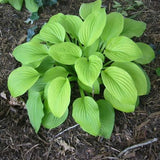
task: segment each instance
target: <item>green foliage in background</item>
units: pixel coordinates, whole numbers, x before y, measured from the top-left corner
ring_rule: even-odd
[[[61,13],[52,16],[48,22],[42,28],[39,33],[32,38],[30,42],[25,43],[18,46],[14,49],[13,54],[16,60],[21,62],[22,66],[11,72],[8,79],[8,87],[10,92],[13,97],[19,96],[28,91],[27,109],[31,123],[37,133],[41,125],[49,129],[55,128],[65,121],[68,115],[68,107],[71,101],[71,95],[76,93],[77,97],[73,102],[72,107],[72,115],[74,119],[81,127],[85,131],[94,136],[101,136],[106,138],[110,138],[114,125],[115,116],[114,109],[124,112],[133,112],[138,102],[139,96],[148,94],[150,90],[150,82],[147,75],[140,65],[149,63],[153,60],[155,56],[154,52],[150,46],[141,42],[134,42],[131,38],[141,36],[146,28],[146,23],[123,17],[120,13],[114,12],[107,15],[104,8],[101,9],[102,1],[100,0],[90,3],[82,4],[79,11],[80,16],[70,15],[65,15]],[[104,94],[104,98],[97,100],[94,98],[95,94],[100,94],[100,92]],[[80,97],[72,88],[77,83]]]
[[[28,10],[33,13],[34,12],[38,12],[39,7],[41,7],[45,5],[52,5],[57,3],[57,0],[0,0],[0,3],[8,3],[12,5],[15,9],[20,11],[22,7],[24,1],[25,3],[25,5]]]

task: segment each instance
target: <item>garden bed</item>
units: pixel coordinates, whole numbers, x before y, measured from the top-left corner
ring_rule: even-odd
[[[26,99],[26,95],[16,99],[11,98],[7,86],[7,78],[10,72],[19,65],[13,57],[12,54],[13,49],[18,45],[26,41],[27,34],[27,30],[35,25],[39,26],[36,30],[37,33],[43,24],[53,15],[60,12],[67,14],[78,14],[79,7],[82,1],[70,0],[60,0],[57,5],[40,9],[40,19],[34,22],[34,24],[26,24],[24,21],[28,18],[29,12],[23,8],[22,12],[18,12],[9,5],[5,4],[0,6],[0,88],[0,159],[5,160],[18,160],[22,159],[26,160],[55,159],[91,159],[95,160],[102,159],[138,159],[136,160],[145,159],[157,160],[160,159],[160,142],[156,138],[160,138],[160,78],[156,74],[155,69],[160,66],[160,1],[158,0],[151,1],[143,0],[144,6],[128,13],[132,15],[140,12],[136,19],[141,20],[147,23],[147,29],[141,39],[139,40],[153,46],[156,52],[156,57],[152,63],[143,67],[150,77],[151,83],[151,91],[149,95],[140,98],[140,104],[134,113],[130,113],[128,114],[116,111],[116,118],[114,130],[111,139],[107,140],[99,137],[94,137],[86,133],[78,126],[74,126],[76,124],[70,115],[67,121],[56,129],[48,130],[41,127],[40,132],[36,134],[29,121],[24,102]],[[104,5],[108,13],[115,10],[112,7],[113,2],[110,0],[104,0]],[[137,146],[133,149],[124,152],[122,152],[125,148],[138,144],[142,147]],[[73,128],[57,136],[56,135],[62,132],[73,125]],[[144,146],[143,142],[147,142],[148,144]],[[89,2],[89,0],[83,0],[83,2]],[[151,143],[153,139],[156,141]]]

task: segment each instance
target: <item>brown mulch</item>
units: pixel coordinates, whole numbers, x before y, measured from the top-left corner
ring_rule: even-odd
[[[155,138],[160,138],[160,77],[157,76],[154,69],[160,66],[160,54],[157,53],[160,51],[160,1],[158,0],[151,1],[147,0],[143,0],[146,8],[139,8],[136,12],[143,10],[141,14],[136,18],[145,21],[147,24],[147,29],[144,35],[139,40],[154,45],[156,53],[157,52],[155,60],[150,64],[143,67],[149,75],[151,82],[151,91],[149,95],[140,98],[140,104],[134,113],[127,114],[116,111],[116,120],[114,130],[111,139],[107,140],[99,137],[94,137],[86,133],[78,126],[64,133],[56,138],[54,136],[69,127],[75,125],[74,121],[71,117],[63,124],[57,128],[52,130],[46,130],[42,126],[38,134],[35,133],[29,121],[26,110],[22,101],[23,96],[17,100],[10,97],[7,87],[7,78],[10,72],[19,65],[12,56],[13,49],[18,45],[26,41],[27,29],[31,28],[34,24],[38,26],[37,32],[44,23],[53,15],[59,12],[66,14],[78,14],[78,11],[81,1],[67,0],[59,0],[58,5],[50,7],[42,8],[40,11],[40,19],[36,21],[33,25],[24,23],[29,14],[27,10],[24,7],[21,13],[13,9],[10,5],[4,4],[0,4],[0,160],[43,160],[52,159],[56,160],[63,159],[71,160],[76,159],[80,160],[93,159],[91,160],[111,159],[156,160],[160,159],[160,141],[155,142],[142,147],[138,147],[125,153],[122,157],[118,157],[118,154],[127,147]],[[112,0],[104,0],[104,4],[106,7],[108,13],[112,8]],[[89,0],[83,0],[83,2],[89,2]]]

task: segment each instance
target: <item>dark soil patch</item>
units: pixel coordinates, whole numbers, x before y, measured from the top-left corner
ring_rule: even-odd
[[[20,160],[22,159],[26,160],[57,159],[78,159],[82,160],[91,159],[95,160],[108,159],[119,159],[118,154],[124,149],[135,144],[141,143],[150,139],[156,138],[160,138],[160,77],[157,76],[153,68],[160,66],[160,54],[158,54],[160,47],[160,0],[149,1],[145,0],[144,1],[146,7],[137,18],[146,22],[147,24],[147,30],[140,40],[149,44],[154,45],[157,53],[154,61],[150,64],[144,67],[148,74],[151,80],[151,91],[149,95],[140,98],[140,105],[134,113],[127,114],[119,112],[116,112],[116,121],[113,134],[110,140],[100,138],[91,136],[81,130],[79,126],[66,132],[55,139],[53,137],[60,132],[69,127],[75,124],[74,120],[70,118],[58,128],[52,130],[48,130],[41,128],[37,136],[30,124],[25,107],[22,102],[11,99],[10,95],[7,88],[7,78],[10,72],[19,65],[12,56],[13,49],[18,45],[26,41],[27,29],[34,25],[24,23],[29,13],[24,8],[22,12],[15,11],[10,5],[0,5],[0,86],[0,160]],[[40,19],[34,24],[38,25],[37,32],[43,24],[45,22],[53,15],[59,12],[66,14],[78,14],[78,11],[81,1],[67,0],[61,0],[57,6],[49,7],[40,10]],[[132,150],[124,155],[121,159],[128,159],[139,160],[143,159],[156,160],[160,159],[160,143],[158,140],[157,142],[141,147]],[[108,13],[112,9],[111,7],[112,1],[105,0],[104,4],[107,8]],[[87,3],[87,0],[82,1]],[[137,12],[141,11],[137,9]]]

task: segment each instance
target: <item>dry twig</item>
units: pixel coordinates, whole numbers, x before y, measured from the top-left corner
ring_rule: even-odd
[[[158,138],[154,138],[152,139],[151,139],[145,142],[134,145],[130,147],[128,147],[122,151],[118,154],[118,157],[121,157],[122,155],[130,150],[140,147],[150,144],[154,142],[158,141]]]

